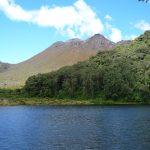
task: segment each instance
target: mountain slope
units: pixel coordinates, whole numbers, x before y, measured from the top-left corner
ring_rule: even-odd
[[[33,76],[28,79],[24,88],[27,94],[31,96],[49,97],[58,98],[64,98],[71,99],[69,98],[80,99],[88,99],[86,98],[101,100],[123,100],[127,102],[131,102],[150,103],[150,31],[147,31],[136,39],[126,44],[120,45],[116,47],[110,51],[106,51],[100,52],[95,56],[86,61],[81,62],[69,67],[64,67],[56,71],[50,73]]]
[[[73,39],[66,42],[57,42],[39,54],[35,56],[28,60],[18,64],[10,66],[5,72],[0,73],[0,86],[3,87],[13,87],[23,85],[25,81],[29,76],[40,73],[44,73],[59,69],[60,68],[64,66],[72,65],[80,61],[82,61],[86,60],[90,57],[96,55],[97,52],[107,50],[113,48],[115,44],[107,39],[103,36],[99,34],[97,34],[90,38],[85,41],[83,41],[79,39]]]
[[[0,61],[0,73],[4,72],[8,70],[10,66],[10,64],[6,63],[4,63]]]

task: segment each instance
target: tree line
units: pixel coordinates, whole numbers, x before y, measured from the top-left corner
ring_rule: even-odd
[[[50,73],[44,74],[40,74],[31,77],[27,80],[25,85],[24,90],[28,95],[33,96],[44,97],[67,98],[73,99],[82,98],[98,98],[118,100],[125,100],[140,101],[144,102],[150,100],[150,31],[146,31],[144,35],[142,35],[137,39],[128,44],[119,46],[111,51],[103,52],[99,52],[96,56],[91,58],[87,61],[81,62],[72,66],[64,67],[56,71]]]

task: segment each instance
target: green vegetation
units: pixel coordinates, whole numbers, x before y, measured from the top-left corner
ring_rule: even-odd
[[[145,33],[135,40],[127,44],[119,46],[110,51],[103,52],[99,52],[96,56],[92,57],[87,61],[81,62],[72,66],[68,67],[64,67],[58,70],[53,72],[44,74],[40,74],[29,77],[25,84],[24,88],[16,90],[0,90],[0,97],[4,97],[9,99],[8,94],[11,99],[17,99],[19,103],[21,98],[27,99],[20,101],[24,104],[75,104],[107,104],[138,103],[150,103],[150,31],[146,31]]]
[[[128,102],[128,100],[137,102],[148,103],[150,99],[150,31],[146,31],[145,34],[128,44],[122,45],[117,47],[111,51],[103,52],[98,53],[96,56],[91,58],[87,61],[81,62],[70,67],[63,67],[57,71],[45,74],[39,74],[35,76],[30,77],[26,82],[24,89],[25,93],[26,93],[32,97],[38,96],[39,97],[62,98],[69,99],[94,99],[101,98],[99,99],[109,100],[109,99],[117,101],[123,100]]]
[[[139,0],[137,1],[142,1],[147,3],[149,0]]]
[[[23,91],[18,89],[16,90],[4,89],[0,89],[0,106],[8,106],[25,105],[113,105],[132,104],[140,104],[136,102],[119,101],[107,100],[107,101],[100,99],[61,99],[51,98],[45,97],[47,98],[35,97],[30,97],[21,92]]]

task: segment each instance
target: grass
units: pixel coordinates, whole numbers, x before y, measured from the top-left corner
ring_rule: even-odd
[[[0,89],[0,106],[8,106],[25,105],[60,105],[119,105],[136,104],[150,104],[150,100],[145,103],[141,103],[140,101],[136,101],[128,100],[129,101],[121,100],[107,100],[100,98],[86,99],[82,98],[70,99],[52,98],[47,98],[33,97],[29,97],[25,95],[20,93],[18,94],[16,93],[18,92],[13,89]]]
[[[18,98],[0,98],[0,106],[8,106],[25,105],[36,105],[34,106],[43,105],[118,105],[135,104],[141,104],[137,102],[118,101],[108,100],[94,99],[96,100],[92,99],[83,100],[77,99],[78,100],[64,99],[60,99],[44,98],[29,98],[23,97],[25,98],[21,97],[23,98],[20,97],[16,97]]]

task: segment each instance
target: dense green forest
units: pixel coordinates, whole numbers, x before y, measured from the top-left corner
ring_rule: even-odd
[[[27,80],[25,85],[23,89],[23,92],[32,97],[43,97],[60,98],[79,99],[77,98],[86,99],[94,99],[98,98],[108,100],[120,100],[142,102],[146,102],[150,101],[150,31],[146,31],[145,33],[133,41],[127,44],[119,46],[108,52],[100,52],[95,56],[91,58],[87,61],[81,62],[72,66],[64,67],[56,71],[50,73],[44,74],[39,74],[31,77]]]
[[[133,41],[127,44],[117,46],[117,47],[110,51],[99,52],[96,56],[92,57],[88,60],[71,66],[64,67],[56,71],[50,73],[44,74],[40,74],[30,77],[26,82],[25,86],[21,89],[9,90],[4,89],[0,89],[0,99],[5,100],[5,98],[19,100],[14,103],[23,104],[27,102],[25,100],[32,104],[36,103],[30,99],[25,98],[39,98],[42,100],[37,103],[43,104],[43,99],[46,104],[48,103],[53,104],[53,99],[63,99],[86,100],[97,100],[89,102],[87,101],[81,103],[93,104],[94,103],[99,104],[101,100],[103,104],[107,101],[113,100],[113,103],[118,102],[123,102],[150,103],[150,31],[146,31],[145,33]],[[52,100],[48,101],[42,98],[49,98]],[[64,103],[68,103],[68,101],[64,101],[60,100]],[[81,100],[77,103],[80,104]],[[9,100],[7,104],[10,104]],[[21,103],[19,102],[21,98]],[[75,101],[72,103],[76,103]],[[58,100],[57,102],[59,104]]]

